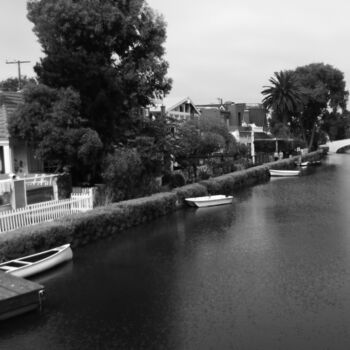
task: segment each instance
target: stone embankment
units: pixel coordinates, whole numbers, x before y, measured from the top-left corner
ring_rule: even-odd
[[[0,239],[0,260],[7,260],[41,251],[69,242],[75,247],[109,236],[117,235],[129,228],[168,214],[184,206],[184,198],[202,196],[210,194],[232,194],[239,189],[261,183],[269,180],[269,169],[287,169],[295,166],[295,162],[299,160],[297,156],[227,174],[196,183],[177,188],[169,192],[158,193],[150,196],[111,204],[103,207],[98,207],[91,211],[56,220],[56,221],[40,224],[1,234]],[[321,159],[324,155],[324,151],[316,151],[303,156],[302,161],[312,161]]]

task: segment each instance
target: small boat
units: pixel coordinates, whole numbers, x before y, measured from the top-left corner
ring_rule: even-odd
[[[295,165],[302,167],[306,167],[310,165],[310,162],[308,161],[304,161],[306,162],[295,162]]]
[[[42,252],[20,258],[8,261],[0,264],[0,270],[18,277],[26,277],[43,272],[60,264],[67,261],[72,260],[73,254],[69,243],[61,246]]]
[[[299,170],[279,170],[269,169],[270,175],[276,177],[284,177],[297,176],[299,175],[301,171]]]
[[[203,207],[214,206],[233,203],[232,202],[233,200],[233,196],[217,195],[211,195],[207,196],[190,198],[185,198],[185,200],[190,206]]]

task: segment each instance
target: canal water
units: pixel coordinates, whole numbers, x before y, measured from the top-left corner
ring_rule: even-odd
[[[46,285],[47,296],[42,313],[30,313],[0,324],[0,349],[217,349],[350,349],[350,154],[330,156],[321,166],[305,171],[302,177],[294,178],[272,179],[267,183],[237,192],[233,205],[201,209],[187,208],[153,222],[127,231],[121,236],[92,244],[75,250],[73,261],[33,280]]]

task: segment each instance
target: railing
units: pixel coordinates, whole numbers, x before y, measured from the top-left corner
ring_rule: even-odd
[[[57,178],[58,175],[56,174],[36,174],[33,176],[29,176],[24,178],[26,186],[52,186],[54,178]]]
[[[86,193],[76,194],[72,194],[70,199],[58,200],[49,201],[30,205],[27,205],[26,207],[14,210],[6,211],[0,213],[0,232],[4,232],[14,230],[21,227],[33,225],[43,222],[50,221],[65,216],[80,212],[91,210],[93,206],[92,188]]]
[[[19,177],[15,178],[17,179],[22,179],[25,181],[25,185],[28,187],[41,186],[52,186],[54,178],[57,178],[58,174],[35,174],[36,175],[21,178]],[[11,192],[11,184],[14,179],[8,179],[0,180],[0,197],[3,193],[10,192]]]

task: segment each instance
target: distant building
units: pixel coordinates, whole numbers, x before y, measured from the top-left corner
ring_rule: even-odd
[[[257,126],[255,127],[260,127],[266,130],[267,126],[267,112],[263,105],[259,103],[254,104],[250,103],[245,103],[244,106],[243,121],[247,124],[254,124]]]
[[[200,104],[196,106],[200,110],[202,118],[210,118],[226,124],[230,132],[234,132],[244,125],[254,124],[258,127],[260,127],[265,130],[267,126],[267,118],[266,111],[262,105],[263,104],[256,104],[236,103],[229,101],[228,102],[213,104]]]
[[[150,107],[149,111],[150,117],[157,117],[163,115],[171,118],[179,122],[183,122],[184,121],[199,118],[200,114],[199,110],[191,99],[190,97],[182,98],[183,99],[167,97],[162,100],[155,101],[154,106]]]
[[[201,113],[201,119],[207,118],[218,122],[216,123],[224,123],[237,142],[246,145],[250,150],[254,163],[255,161],[255,154],[254,145],[256,141],[270,140],[272,136],[267,133],[267,112],[261,103],[252,104],[244,103],[224,102],[220,101],[220,103],[212,104],[201,104],[197,106]]]

